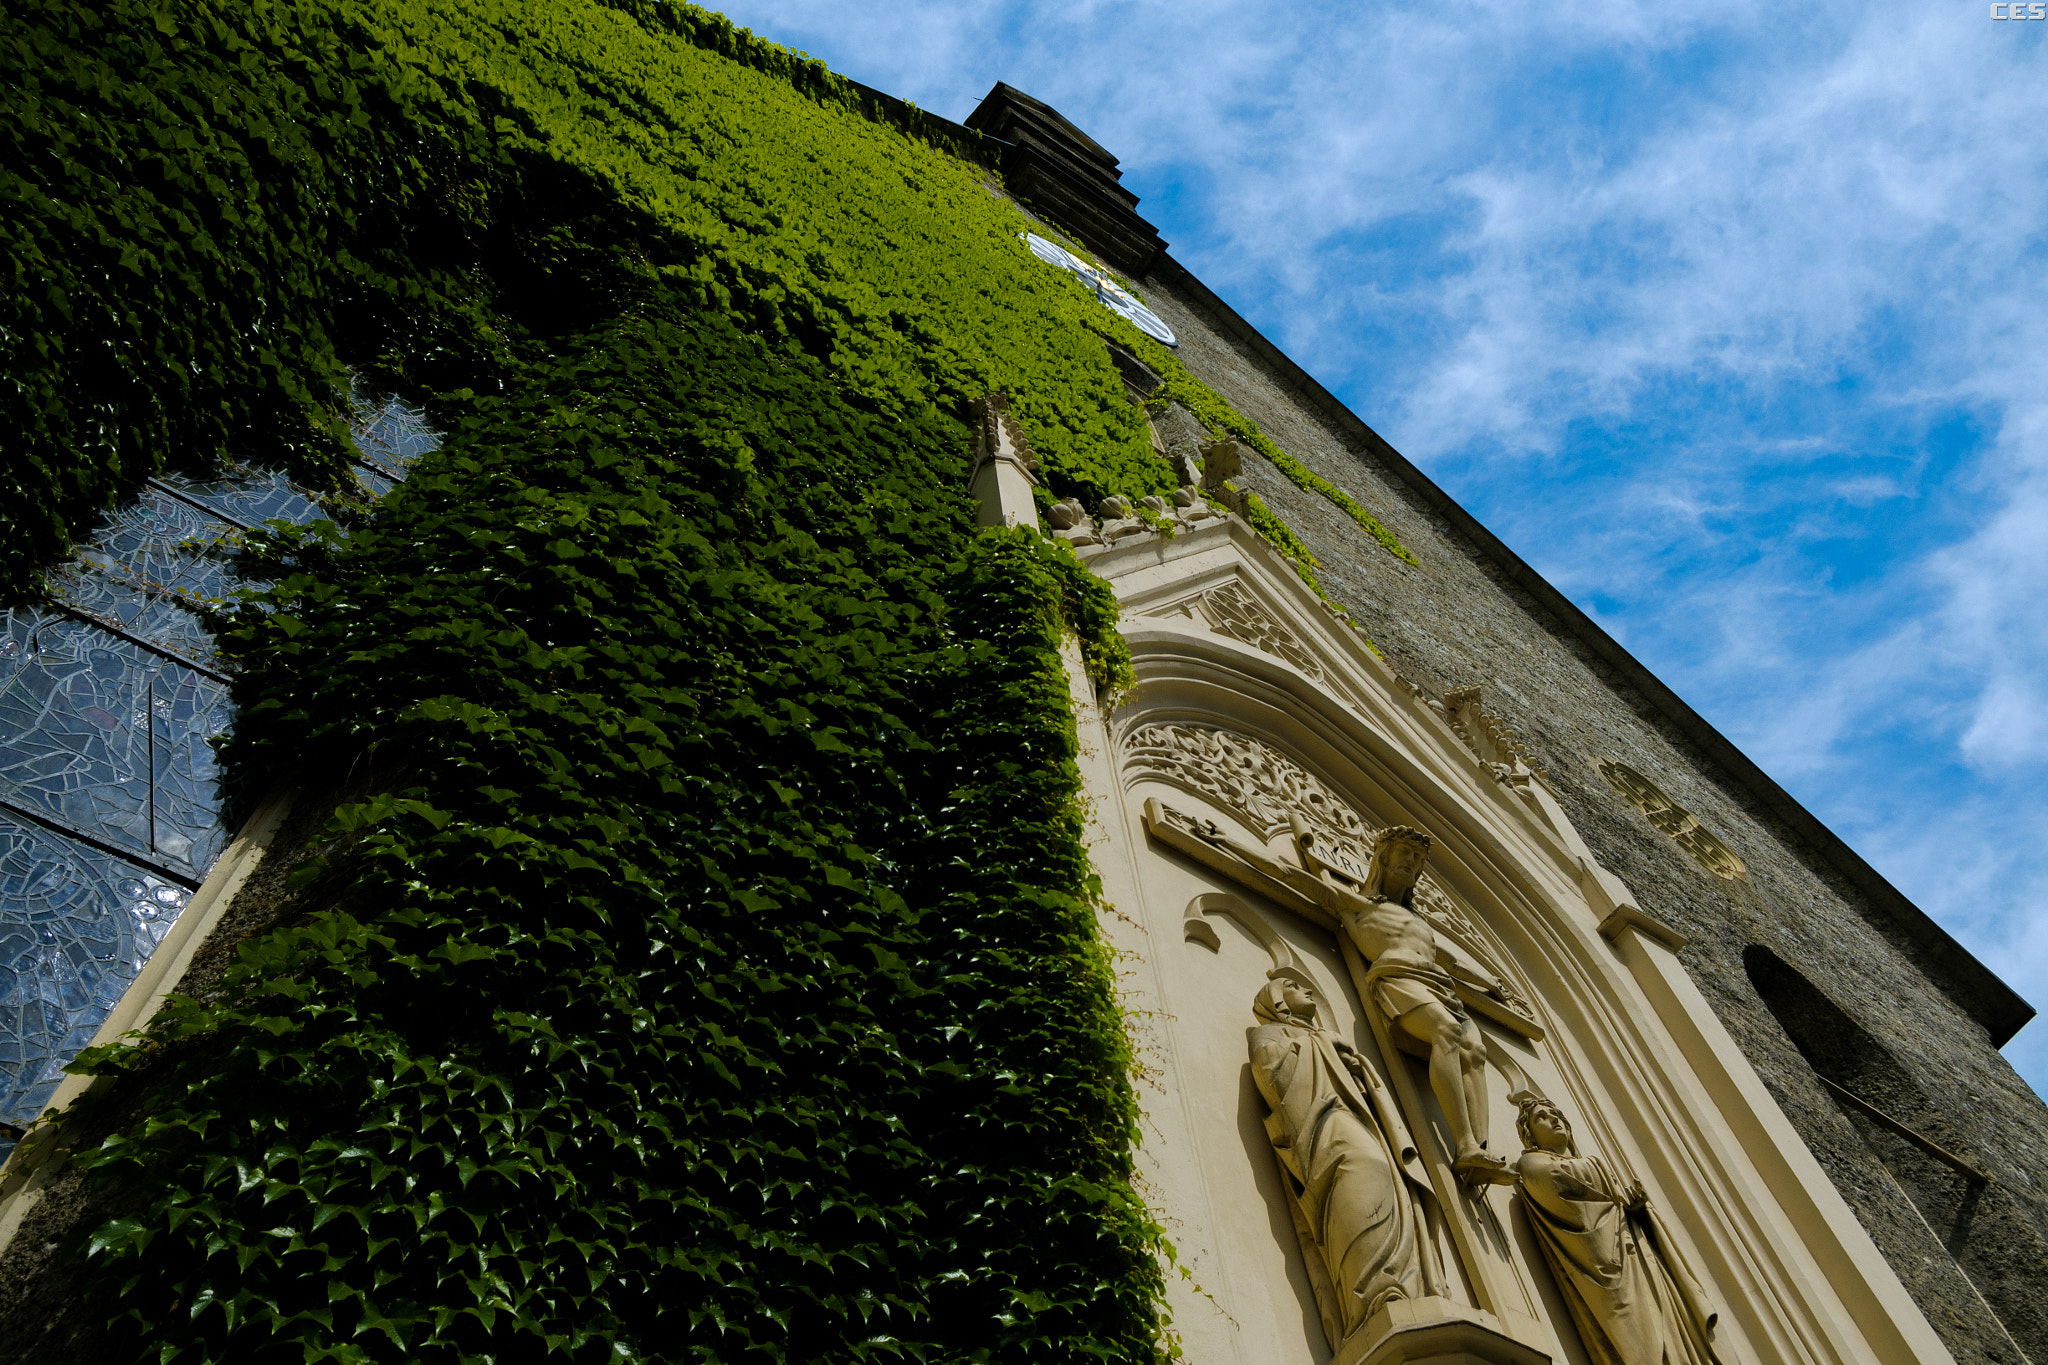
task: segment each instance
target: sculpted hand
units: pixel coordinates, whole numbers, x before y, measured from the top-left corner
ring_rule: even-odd
[[[1624,1199],[1624,1208],[1630,1211],[1636,1211],[1645,1208],[1648,1202],[1647,1191],[1640,1179],[1632,1179]]]
[[[1519,1164],[1498,1156],[1483,1152],[1454,1162],[1451,1167],[1459,1179],[1468,1186],[1477,1187],[1489,1184],[1514,1185],[1522,1178]]]

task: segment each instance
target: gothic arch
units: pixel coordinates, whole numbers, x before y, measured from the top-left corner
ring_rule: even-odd
[[[1241,1197],[1247,1143],[1220,1108],[1245,1077],[1245,1009],[1272,962],[1266,952],[1210,952],[1205,897],[1249,893],[1247,900],[1336,993],[1357,1052],[1371,1051],[1415,1136],[1455,1254],[1453,1298],[1562,1365],[1584,1361],[1518,1204],[1469,1196],[1451,1169],[1445,1116],[1426,1071],[1389,1032],[1357,945],[1339,927],[1330,877],[1353,880],[1379,828],[1412,824],[1432,836],[1426,872],[1525,1008],[1482,1007],[1468,980],[1454,994],[1484,1028],[1492,1105],[1482,1124],[1494,1149],[1521,1151],[1507,1089],[1549,1097],[1571,1122],[1580,1144],[1644,1184],[1720,1312],[1728,1359],[1823,1362],[1927,1360],[1940,1348],[1815,1160],[1747,1066],[1676,956],[1685,939],[1640,909],[1627,887],[1597,862],[1537,772],[1486,727],[1475,694],[1432,701],[1402,679],[1307,590],[1282,558],[1235,517],[1080,548],[1085,563],[1117,593],[1135,683],[1104,712],[1075,655],[1070,662],[1097,858],[1142,1049],[1160,1059],[1149,1176],[1181,1202],[1163,1216],[1184,1221],[1184,1247],[1197,1280],[1244,1286],[1223,1317],[1190,1303],[1190,1353],[1219,1360],[1316,1360],[1275,1344],[1298,1330],[1272,1316],[1271,1304],[1290,1295],[1265,1208]],[[1419,883],[1414,907],[1444,943],[1457,937],[1431,915]]]

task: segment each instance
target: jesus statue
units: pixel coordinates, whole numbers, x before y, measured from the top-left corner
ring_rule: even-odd
[[[1211,826],[1200,835],[1250,869],[1323,907],[1335,918],[1369,965],[1364,994],[1387,1021],[1398,1043],[1405,1039],[1428,1058],[1430,1084],[1450,1129],[1453,1145],[1452,1170],[1469,1185],[1488,1184],[1510,1169],[1505,1159],[1486,1151],[1489,1128],[1485,1040],[1457,994],[1457,980],[1496,997],[1499,987],[1440,947],[1430,926],[1414,909],[1414,896],[1432,841],[1425,832],[1406,826],[1389,827],[1378,834],[1363,884],[1328,874],[1319,876],[1279,863],[1262,852],[1226,839]]]

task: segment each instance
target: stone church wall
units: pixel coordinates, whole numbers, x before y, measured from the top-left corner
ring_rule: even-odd
[[[1142,281],[1148,303],[1178,333],[1180,359],[1297,459],[1351,494],[1418,556],[1420,568],[1388,555],[1348,516],[1248,452],[1240,483],[1280,514],[1323,563],[1318,575],[1402,676],[1440,701],[1477,685],[1484,710],[1517,737],[1599,859],[1631,887],[1643,908],[1687,936],[1681,958],[1711,1006],[1959,1362],[2048,1361],[2048,1109],[1992,1045],[2025,1017],[2024,1006],[1753,769],[1698,719],[1622,662],[1614,645],[1517,582],[1527,568],[1502,557],[1425,479],[1169,259]],[[1740,876],[1720,876],[1627,799],[1594,765],[1604,759],[1636,770],[1740,860]],[[1831,1080],[1990,1177],[1979,1183],[1834,1096]],[[1207,434],[1187,411],[1173,407],[1155,421],[1169,450],[1192,450]],[[1685,821],[1650,803],[1667,829]]]

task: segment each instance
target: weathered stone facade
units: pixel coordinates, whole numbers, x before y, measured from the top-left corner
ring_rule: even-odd
[[[1530,590],[1529,573],[1410,466],[1168,258],[1142,282],[1148,303],[1178,333],[1180,359],[1297,459],[1351,494],[1418,556],[1419,568],[1388,554],[1344,513],[1252,455],[1239,481],[1281,515],[1323,563],[1318,575],[1402,676],[1438,698],[1477,684],[1487,710],[1514,730],[1598,858],[1633,889],[1643,908],[1688,937],[1681,957],[1714,1010],[1959,1362],[2048,1360],[2048,1110],[1993,1046],[2026,1018],[2025,1006],[1804,814],[1686,708],[1629,667],[1617,647],[1553,594]],[[1615,759],[1645,775],[1732,851],[1746,870],[1735,880],[1713,874],[1620,794],[1594,766]],[[1833,1097],[1822,1076],[1867,1100],[1989,1175],[1979,1184]],[[1172,408],[1156,424],[1171,451],[1210,438],[1184,409]]]

